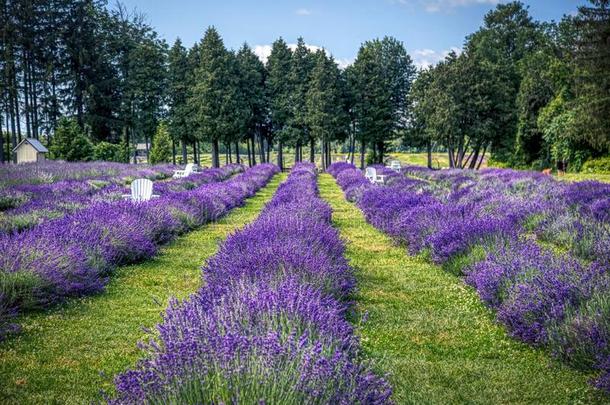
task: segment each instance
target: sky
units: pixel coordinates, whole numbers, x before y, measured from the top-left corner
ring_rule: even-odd
[[[179,37],[185,46],[191,46],[201,39],[206,28],[212,25],[216,27],[228,48],[237,49],[246,41],[264,61],[270,50],[270,44],[280,36],[289,44],[294,44],[300,35],[313,48],[322,47],[335,58],[340,66],[345,66],[353,61],[362,42],[387,35],[402,41],[417,66],[426,66],[437,62],[453,49],[457,50],[462,47],[465,37],[480,28],[485,14],[504,0],[286,0],[282,1],[210,0],[205,1],[189,0],[121,0],[129,10],[134,10],[145,15],[146,19],[170,45]],[[585,0],[524,0],[534,20],[559,21],[563,15],[575,13],[579,5],[586,4]]]

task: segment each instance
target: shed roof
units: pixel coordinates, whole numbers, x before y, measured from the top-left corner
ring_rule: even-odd
[[[41,152],[44,153],[48,152],[48,150],[45,146],[41,144],[39,140],[32,138],[25,138],[13,149],[13,153],[14,152],[25,142],[29,143],[37,152]]]

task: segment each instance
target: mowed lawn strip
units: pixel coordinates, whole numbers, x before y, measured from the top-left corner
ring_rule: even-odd
[[[320,193],[333,209],[333,223],[340,231],[347,245],[347,258],[357,271],[358,289],[355,299],[359,313],[369,312],[368,320],[356,329],[362,340],[364,355],[373,360],[381,373],[387,373],[394,390],[394,399],[397,403],[430,404],[475,403],[521,403],[554,404],[603,402],[601,398],[587,383],[589,376],[569,368],[550,358],[548,353],[532,348],[508,337],[504,329],[493,320],[493,315],[480,301],[474,290],[467,286],[458,278],[427,262],[423,258],[409,256],[405,248],[394,245],[390,238],[366,222],[360,210],[343,198],[343,193],[330,175],[325,174],[320,177]]]
[[[113,388],[112,377],[135,363],[142,355],[136,344],[147,337],[143,327],[152,328],[159,321],[170,297],[185,298],[201,286],[201,267],[205,260],[215,253],[220,242],[237,229],[254,220],[286,176],[282,174],[275,177],[242,207],[235,209],[225,217],[180,237],[161,249],[157,256],[143,263],[119,268],[104,292],[97,295],[74,300],[54,309],[18,319],[23,328],[22,334],[0,344],[0,403],[87,403],[100,398],[100,388],[110,393]]]

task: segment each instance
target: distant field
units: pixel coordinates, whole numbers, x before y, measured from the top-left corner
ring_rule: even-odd
[[[410,165],[427,166],[427,153],[408,153],[396,152],[389,155],[392,158],[398,159],[404,165]],[[563,176],[556,176],[558,180],[575,181],[595,180],[610,183],[610,174],[580,173],[568,173]],[[446,153],[432,153],[433,168],[449,168],[448,157]],[[294,165],[294,153],[289,153],[284,155],[285,167],[291,167]],[[211,154],[206,154],[202,153],[200,165],[209,167],[211,164]],[[346,155],[342,153],[332,154],[332,161],[342,161]],[[276,153],[271,153],[271,163],[277,163],[277,157]],[[316,165],[321,166],[320,154],[316,154]],[[488,167],[486,159],[480,167],[484,168]],[[247,163],[247,155],[242,155],[243,161]],[[221,155],[221,164],[225,164],[225,158]],[[306,161],[310,160],[307,152],[304,156]],[[359,154],[354,162],[358,165]],[[188,156],[189,161],[192,161],[192,155]]]

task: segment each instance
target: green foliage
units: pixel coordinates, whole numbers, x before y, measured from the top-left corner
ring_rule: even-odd
[[[577,35],[572,47],[575,56],[576,70],[576,78],[575,82],[576,92],[579,96],[577,100],[578,130],[576,134],[576,139],[584,142],[598,153],[610,151],[610,39],[610,3],[606,0],[591,0],[589,5],[579,7],[579,12],[574,20],[575,28]]]
[[[582,172],[591,173],[595,173],[610,174],[610,156],[600,158],[590,159],[585,162],[582,167]]]
[[[339,79],[340,73],[336,64],[332,58],[327,57],[323,51],[317,51],[314,56],[315,60],[315,64],[312,71],[310,84],[306,96],[306,123],[311,129],[312,136],[316,139],[320,139],[324,142],[329,142],[342,133],[346,127],[346,116],[342,107],[341,92],[339,85]]]
[[[70,119],[66,117],[62,117],[55,132],[50,149],[51,154],[54,159],[62,159],[68,161],[84,161],[91,160],[93,156],[93,146],[91,142],[81,129],[75,119]]]
[[[93,153],[93,159],[103,161],[126,162],[125,155],[125,149],[124,144],[115,144],[104,141],[102,141],[94,146]]]
[[[351,82],[354,102],[353,109],[358,125],[358,138],[373,147],[376,162],[381,163],[389,142],[398,136],[400,130],[404,129],[407,117],[408,100],[407,95],[410,89],[415,73],[415,68],[411,59],[404,47],[403,43],[391,37],[385,37],[381,40],[377,39],[368,41],[361,45],[356,59],[350,72],[349,82]]]
[[[157,129],[150,152],[149,157],[149,163],[152,164],[164,163],[168,163],[172,161],[172,141],[166,126],[164,123],[160,123]]]

